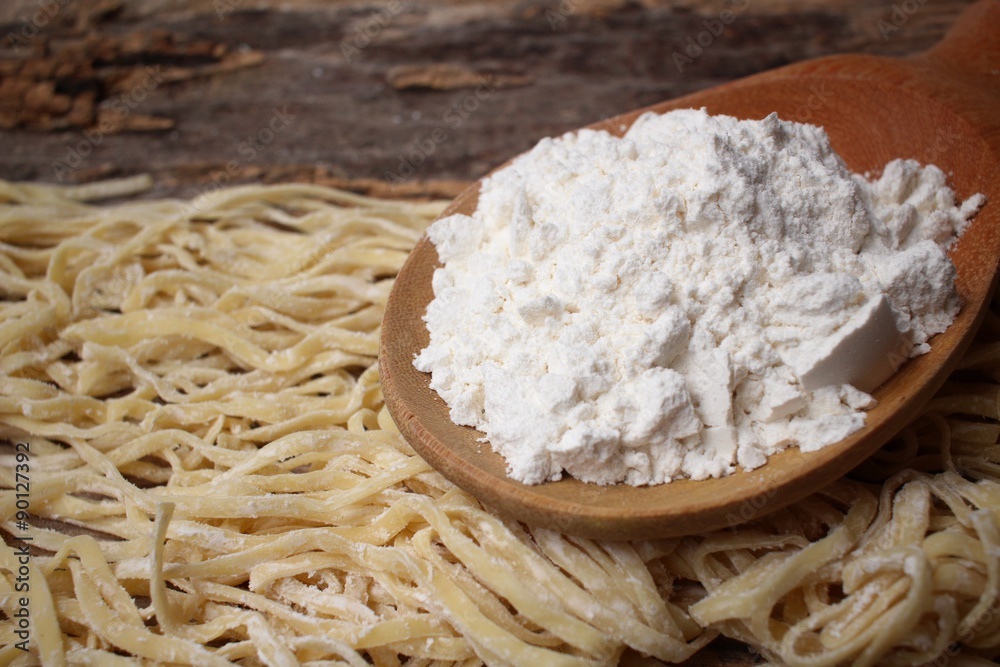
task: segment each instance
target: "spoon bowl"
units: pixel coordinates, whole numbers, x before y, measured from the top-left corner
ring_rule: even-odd
[[[978,328],[992,297],[1000,256],[1000,0],[983,0],[966,10],[943,41],[924,54],[905,59],[857,55],[836,56],[792,65],[602,121],[592,126],[620,136],[642,112],[705,107],[708,112],[758,120],[775,111],[783,119],[822,125],[852,172],[876,172],[894,158],[909,158],[942,167],[959,199],[983,192],[988,201],[950,253],[958,271],[957,286],[964,308],[949,329],[931,340],[931,352],[910,361],[873,393],[879,404],[867,412],[865,427],[843,440],[810,454],[791,448],[773,456],[760,468],[704,481],[678,480],[661,486],[597,485],[570,479],[530,486],[507,477],[505,461],[484,441],[482,432],[450,422],[447,406],[429,386],[430,376],[414,369],[413,357],[430,342],[423,316],[432,297],[431,277],[440,264],[435,248],[424,236],[401,269],[388,301],[382,329],[380,364],[385,402],[401,432],[414,449],[447,478],[499,512],[528,523],[591,538],[618,539],[674,537],[738,525],[795,502],[850,471],[912,420],[954,369]],[[475,212],[479,184],[461,193],[443,215]]]

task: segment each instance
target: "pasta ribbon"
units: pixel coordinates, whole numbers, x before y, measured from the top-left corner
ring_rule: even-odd
[[[434,472],[403,440],[383,405],[377,361],[379,326],[395,273],[444,202],[390,202],[314,185],[243,186],[210,192],[189,202],[129,199],[109,207],[89,204],[87,198],[126,197],[151,183],[141,177],[73,188],[0,182],[0,525],[0,665],[121,665],[612,665],[642,656],[682,663],[720,634],[745,642],[775,665],[982,665],[1000,655],[1000,318],[992,313],[958,373],[910,426],[859,470],[795,505],[726,530],[674,540],[604,543],[525,526],[496,515]],[[27,652],[15,647],[19,535],[15,444],[30,452],[31,637]]]

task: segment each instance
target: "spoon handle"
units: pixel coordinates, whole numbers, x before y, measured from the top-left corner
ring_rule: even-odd
[[[913,78],[911,86],[950,108],[971,125],[1000,163],[1000,54],[1000,0],[981,0],[963,11],[943,39],[927,51],[899,63],[910,65]]]
[[[970,77],[983,78],[983,83],[995,92],[1000,91],[1000,0],[981,0],[963,11],[943,39],[926,52],[914,58],[936,66],[942,70]]]
[[[749,78],[736,85],[759,85],[762,80],[855,80],[876,87],[887,86],[927,99],[928,104],[942,105],[954,114],[956,121],[941,127],[914,126],[908,129],[939,135],[938,148],[929,154],[934,158],[958,142],[961,133],[971,133],[989,148],[995,163],[1000,164],[1000,34],[1000,0],[980,0],[963,11],[943,39],[927,51],[907,58],[854,54],[836,55],[794,64]]]

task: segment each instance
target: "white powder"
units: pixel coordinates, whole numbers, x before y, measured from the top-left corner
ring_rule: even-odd
[[[544,141],[484,182],[475,216],[454,215],[436,222],[428,231],[444,265],[433,274],[434,299],[425,314],[431,344],[415,358],[417,369],[432,373],[431,387],[449,404],[452,421],[478,428],[508,463],[510,476],[527,484],[559,479],[564,471],[581,480],[598,483],[660,484],[679,477],[702,479],[762,465],[769,455],[791,445],[813,451],[859,430],[873,401],[867,393],[889,377],[905,358],[928,351],[927,338],[947,328],[959,310],[954,268],[944,251],[983,202],[978,195],[958,207],[940,169],[905,160],[891,162],[874,182],[846,170],[821,128],[778,120],[742,121],[690,109],[640,117],[623,138],[589,129]]]

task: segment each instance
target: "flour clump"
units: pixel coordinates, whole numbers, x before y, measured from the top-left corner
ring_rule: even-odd
[[[453,422],[476,427],[505,459],[512,478],[531,484],[559,479],[564,472],[589,483],[649,485],[681,478],[704,479],[762,465],[770,455],[792,445],[813,451],[861,429],[872,391],[907,358],[928,351],[928,339],[951,324],[961,305],[954,285],[955,269],[945,252],[984,200],[978,195],[958,205],[940,169],[907,160],[892,161],[874,181],[848,171],[820,127],[782,121],[775,114],[757,122],[681,109],[664,115],[643,114],[622,137],[586,129],[544,141],[484,181],[474,216],[453,215],[433,223],[428,233],[442,261],[433,278],[434,297],[425,316],[431,342],[414,360],[417,369],[431,373],[431,387],[447,402]]]

